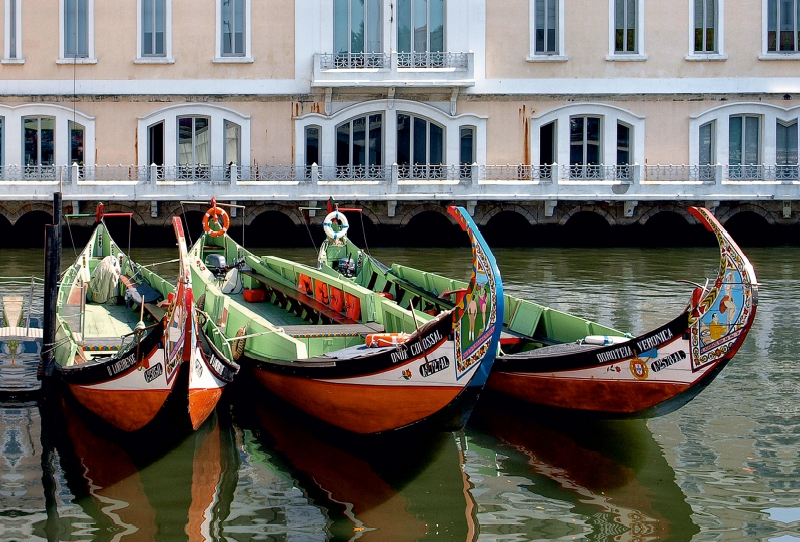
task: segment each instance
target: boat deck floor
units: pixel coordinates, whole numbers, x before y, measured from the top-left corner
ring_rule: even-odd
[[[252,303],[245,301],[243,295],[241,294],[227,294],[232,300],[255,313],[277,327],[310,325],[309,323],[294,314],[287,311],[266,301]]]
[[[139,313],[128,308],[123,305],[111,305],[86,303],[85,310],[84,331],[83,335],[86,342],[102,338],[114,338],[118,340],[122,336],[132,332],[139,320]]]
[[[595,345],[576,343],[563,343],[517,353],[504,355],[507,358],[544,358],[552,356],[558,356],[594,350],[602,347],[599,345]]]

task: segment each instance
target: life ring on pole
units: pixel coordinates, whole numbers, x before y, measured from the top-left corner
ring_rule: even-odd
[[[214,206],[207,210],[203,218],[203,229],[210,237],[221,237],[226,233],[230,225],[230,219],[228,214],[224,209]],[[212,217],[217,224],[221,226],[220,229],[212,230],[209,224],[209,222]],[[220,218],[222,221],[220,224]]]
[[[326,216],[323,223],[323,228],[325,233],[328,238],[334,241],[337,241],[346,236],[349,224],[345,216],[340,211],[333,211]],[[334,230],[333,225],[335,220],[337,221],[339,228],[338,230]]]

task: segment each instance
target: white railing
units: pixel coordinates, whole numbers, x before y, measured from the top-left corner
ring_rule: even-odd
[[[46,199],[60,187],[65,199],[82,200],[95,199],[101,191],[105,200],[163,200],[184,199],[193,195],[216,193],[243,200],[273,199],[296,200],[331,196],[381,200],[418,199],[422,197],[475,200],[534,200],[557,199],[590,200],[703,200],[800,199],[800,167],[777,165],[623,165],[439,164],[336,166],[322,165],[177,166],[93,165],[73,166],[0,166],[0,197],[7,200]]]
[[[468,87],[475,85],[474,52],[440,52],[418,53],[390,52],[392,53],[353,53],[347,54],[325,53],[315,53],[314,60],[312,86],[325,87],[353,86],[353,81],[358,81],[358,85],[395,87],[399,85],[428,87],[433,86]]]

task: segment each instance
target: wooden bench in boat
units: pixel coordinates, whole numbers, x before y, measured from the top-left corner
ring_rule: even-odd
[[[374,333],[381,333],[385,331],[384,325],[374,322],[362,324],[343,324],[303,325],[281,326],[285,333],[295,338],[323,338],[346,337],[364,337],[369,334]]]
[[[147,313],[157,320],[161,320],[166,313],[166,310],[158,306],[158,304],[150,302],[151,303],[144,303],[144,308]],[[126,288],[134,288],[140,285],[140,283],[133,281],[132,278],[125,275],[121,275],[120,280]]]
[[[352,325],[359,324],[359,322],[350,318],[346,315],[334,310],[312,297],[301,292],[293,290],[289,292],[287,287],[263,275],[251,270],[242,270],[241,273],[250,277],[262,284],[269,290],[276,294],[280,300],[284,300],[290,302],[298,303],[318,313],[321,317],[337,324],[347,324]]]

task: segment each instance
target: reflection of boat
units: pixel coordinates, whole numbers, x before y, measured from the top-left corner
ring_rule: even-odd
[[[689,208],[690,212],[716,236],[721,251],[721,262],[717,278],[704,287],[697,286],[685,311],[670,322],[636,337],[632,337],[590,321],[511,296],[505,296],[506,313],[501,341],[502,353],[496,360],[487,383],[488,388],[535,404],[617,417],[646,417],[665,414],[685,404],[711,382],[742,345],[755,317],[758,287],[755,273],[749,261],[712,214],[704,208]],[[395,279],[383,289],[397,298],[420,295],[426,304],[445,308],[452,291],[462,287],[463,283],[402,266],[393,266],[390,272]],[[355,260],[365,257],[358,249],[348,245],[348,257]]]
[[[179,275],[175,287],[146,268],[135,264],[112,240],[99,209],[99,220],[88,244],[65,274],[58,289],[55,360],[57,371],[70,391],[82,405],[118,428],[128,431],[140,429],[153,420],[173,390],[182,361],[189,361],[189,413],[193,427],[197,428],[213,409],[226,382],[212,374],[214,366],[197,345],[192,291],[182,224],[178,218],[172,220],[179,247]],[[144,324],[146,314],[152,323]]]
[[[436,429],[462,426],[485,382],[498,346],[499,327],[493,323],[502,319],[502,286],[493,258],[465,209],[450,207],[450,211],[470,237],[473,249],[473,278],[465,298],[478,296],[476,277],[482,275],[489,286],[480,288],[490,320],[474,329],[466,303],[435,316],[403,307],[359,284],[298,263],[271,256],[257,257],[234,242],[225,232],[226,214],[214,205],[205,216],[224,217],[222,228],[214,229],[206,217],[205,232],[191,250],[191,267],[195,290],[204,295],[204,309],[225,335],[212,337],[217,345],[230,341],[241,365],[248,368],[261,385],[314,417],[355,433],[379,433],[420,424]],[[341,231],[329,228],[333,247],[342,240]]]
[[[536,421],[535,412],[523,406],[521,412],[500,401],[479,403],[466,430],[468,436],[466,469],[475,488],[473,492],[481,509],[495,511],[487,516],[479,516],[482,536],[493,540],[492,532],[503,533],[505,524],[523,525],[536,530],[568,533],[576,538],[628,541],[660,540],[688,541],[700,530],[691,519],[692,510],[679,486],[675,482],[675,474],[643,420],[584,420],[551,418],[544,422]],[[534,532],[522,533],[525,539],[538,539]],[[494,442],[489,435],[499,438],[501,443]]]
[[[63,411],[65,432],[58,446],[60,461],[67,475],[67,482],[78,506],[94,521],[94,539],[127,540],[153,540],[164,537],[211,541],[215,539],[229,513],[240,462],[235,446],[232,426],[214,417],[197,431],[184,435],[176,434],[169,422],[152,424],[133,435],[119,434],[113,440],[103,436],[99,426],[93,426],[80,416],[65,401]]]
[[[474,518],[474,505],[462,467],[463,459],[452,433],[423,434],[417,438],[396,437],[392,434],[381,437],[355,437],[332,431],[311,431],[283,411],[278,401],[235,401],[233,411],[237,425],[243,426],[245,434],[256,433],[260,435],[256,442],[250,443],[250,458],[269,454],[271,465],[283,465],[282,470],[297,480],[308,498],[327,513],[330,523],[327,531],[338,538],[354,540],[416,540],[437,534],[453,540],[472,541],[478,536]]]

